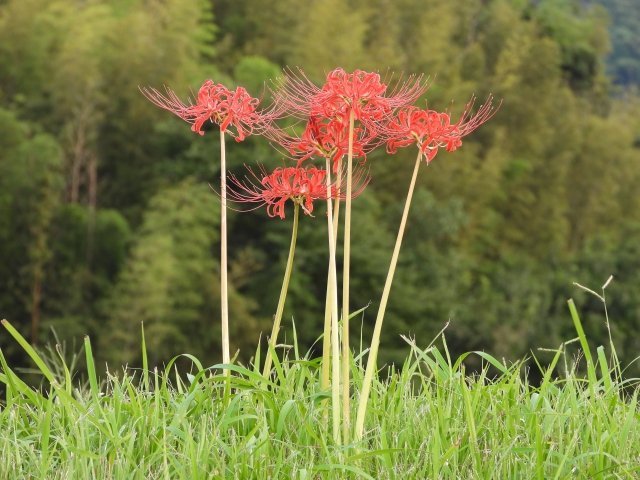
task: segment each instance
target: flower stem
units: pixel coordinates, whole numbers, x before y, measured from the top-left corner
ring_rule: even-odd
[[[354,112],[352,108],[350,115],[349,122],[349,139],[347,161],[347,178],[345,204],[345,221],[344,234],[343,267],[342,330],[342,363],[341,367],[342,381],[343,423],[343,435],[345,444],[349,442],[350,420],[350,359],[349,336],[349,289],[350,267],[350,246],[352,179],[353,144],[354,122]]]
[[[362,440],[366,410],[377,359],[381,330],[387,303],[398,259],[411,202],[418,173],[422,158],[421,152],[419,150],[413,172],[397,237],[393,252],[376,319],[362,388],[357,413],[355,429],[355,441]]]
[[[332,353],[331,357],[332,369],[331,374],[332,410],[332,420],[334,441],[337,445],[341,445],[340,424],[340,394],[339,389],[340,375],[339,352],[338,319],[337,274],[336,273],[336,247],[332,207],[331,188],[331,182],[329,173],[327,173],[327,204],[329,251],[329,289],[331,292],[331,347]],[[330,160],[326,158],[327,172],[330,172]]]
[[[269,347],[267,350],[263,372],[263,376],[266,377],[270,374],[272,359],[272,352],[275,348],[277,344],[277,340],[289,285],[292,270],[298,231],[299,215],[299,205],[296,201],[294,209],[294,217],[291,240],[290,246],[283,282],[277,307],[271,334],[269,338]]]
[[[325,315],[323,341],[322,361],[321,368],[321,386],[322,390],[328,389],[330,385],[330,369],[331,347],[331,307],[333,285],[330,276],[330,270],[331,266],[329,266],[329,270],[327,278],[327,286],[325,306]],[[340,200],[337,195],[333,208],[333,218],[332,222],[333,228],[333,244],[335,249],[338,233]],[[338,164],[336,184],[338,188],[341,183],[341,170]],[[329,162],[327,162],[327,176],[330,177],[331,173],[329,166]],[[331,198],[328,198],[327,207],[329,210],[331,207]]]
[[[226,159],[225,136],[224,131],[220,130],[220,146],[221,180],[221,274],[221,320],[222,342],[222,348],[223,364],[230,364],[229,326],[228,303],[227,246],[227,199],[226,176]],[[226,374],[230,373],[227,369]]]

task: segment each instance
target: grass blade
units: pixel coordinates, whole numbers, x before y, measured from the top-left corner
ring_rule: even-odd
[[[1,323],[9,333],[20,345],[37,366],[40,371],[47,379],[51,384],[57,384],[57,382],[54,375],[34,349],[18,331],[6,320],[2,320]]]

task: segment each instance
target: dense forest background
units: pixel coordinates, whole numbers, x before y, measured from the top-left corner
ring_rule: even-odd
[[[72,341],[88,333],[97,345],[97,355],[112,366],[139,362],[140,322],[144,322],[152,362],[158,363],[186,351],[210,364],[219,359],[218,197],[208,187],[218,179],[218,136],[193,134],[185,123],[150,104],[137,87],[168,85],[185,96],[207,78],[248,88],[254,95],[264,95],[264,82],[279,75],[283,66],[300,66],[317,82],[332,67],[429,74],[434,81],[427,95],[430,108],[458,112],[473,93],[482,98],[491,92],[504,101],[498,114],[453,154],[442,154],[421,174],[385,322],[381,360],[401,360],[406,350],[399,334],[411,334],[424,346],[450,320],[446,336],[452,352],[485,349],[498,357],[519,358],[537,347],[554,347],[575,336],[565,302],[570,295],[578,299],[591,341],[604,344],[607,338],[601,301],[572,286],[573,280],[596,289],[613,273],[615,280],[607,290],[612,333],[619,352],[628,362],[640,353],[640,39],[640,1],[632,0],[579,1],[575,0],[244,0],[195,1],[169,0],[0,0],[0,313],[41,346],[53,341],[52,330],[73,349]],[[261,333],[270,329],[288,248],[290,220],[270,219],[261,211],[230,214],[231,344],[244,360],[250,358]],[[368,342],[414,158],[411,150],[390,158],[381,150],[368,157],[373,180],[363,196],[354,202],[352,268],[352,307],[371,305],[353,325],[353,337]],[[294,319],[299,341],[309,347],[322,331],[327,256],[321,207],[314,218],[303,218],[286,316],[289,339]],[[241,172],[245,163],[277,166],[287,162],[261,138],[227,147],[231,169]],[[2,351],[20,365],[19,353],[4,331],[0,333]]]

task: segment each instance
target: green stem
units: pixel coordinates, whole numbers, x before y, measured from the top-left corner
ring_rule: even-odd
[[[228,305],[227,242],[227,209],[226,174],[226,159],[225,136],[224,131],[220,130],[221,166],[221,247],[221,323],[223,364],[230,364],[229,325]],[[231,373],[226,369],[227,374]]]
[[[270,374],[272,359],[272,350],[274,350],[277,344],[277,340],[289,285],[292,270],[296,244],[299,219],[299,205],[296,201],[294,209],[294,217],[291,240],[288,258],[287,262],[282,286],[269,342],[270,347],[267,350],[263,372],[263,376],[266,377]]]
[[[419,150],[413,173],[397,237],[383,291],[380,304],[375,323],[364,379],[357,412],[355,431],[355,441],[362,440],[366,410],[377,359],[381,330],[387,303],[399,255],[413,194],[418,172],[422,158],[421,152]]]
[[[350,242],[351,220],[352,176],[353,146],[354,118],[354,113],[352,108],[350,115],[349,122],[349,138],[347,162],[347,178],[345,204],[345,215],[343,263],[342,334],[342,391],[343,413],[343,435],[345,444],[349,442],[350,420],[350,359],[349,336],[349,289],[350,267]]]
[[[338,445],[341,445],[340,424],[340,400],[339,387],[340,376],[339,353],[338,318],[337,278],[336,269],[336,247],[333,216],[332,209],[331,186],[331,181],[329,173],[327,173],[326,179],[327,191],[327,206],[329,249],[329,289],[331,292],[331,327],[330,331],[332,352],[331,359],[332,369],[331,374],[332,412],[332,421],[334,442]],[[326,159],[327,172],[330,172],[330,159]]]
[[[322,390],[328,389],[330,385],[330,369],[331,347],[331,312],[332,290],[333,286],[330,277],[330,270],[331,266],[329,266],[327,278],[327,286],[325,306],[325,313],[322,356],[321,373],[321,386]],[[333,242],[334,248],[337,243],[340,200],[336,197],[333,209],[333,218],[332,222],[333,228]],[[341,180],[341,171],[339,163],[337,174],[336,185],[340,186]],[[330,177],[331,173],[329,160],[327,162],[327,174],[330,184]],[[327,208],[331,210],[331,198],[328,198]]]

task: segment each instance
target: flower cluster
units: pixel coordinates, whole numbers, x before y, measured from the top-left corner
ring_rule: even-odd
[[[266,206],[268,215],[274,217],[285,218],[285,204],[289,200],[300,206],[307,215],[312,215],[314,208],[313,202],[317,200],[325,200],[329,197],[335,199],[344,199],[344,185],[334,183],[327,187],[327,170],[314,167],[279,167],[268,174],[264,168],[260,168],[260,176],[247,167],[249,175],[241,180],[232,174],[229,178],[230,186],[228,192],[228,198],[236,202],[257,204],[255,208]],[[361,194],[370,179],[363,169],[357,171],[355,177],[356,188],[352,192],[353,197]]]
[[[333,159],[334,172],[338,169],[339,161],[348,152],[349,142],[348,127],[339,119],[324,120],[318,117],[310,117],[301,136],[280,135],[276,142],[285,148],[286,152],[301,162],[315,156]],[[353,157],[365,157],[367,152],[373,145],[373,139],[369,131],[359,126],[354,128],[352,146]]]
[[[411,76],[404,82],[397,81],[389,93],[389,85],[383,82],[379,74],[360,70],[348,73],[341,68],[337,68],[327,74],[323,87],[318,87],[300,70],[287,72],[283,82],[273,94],[278,105],[293,115],[304,120],[313,116],[325,118],[342,118],[346,124],[352,110],[356,119],[366,123],[381,120],[393,110],[413,103],[426,91],[427,86],[423,76]]]
[[[472,114],[474,101],[469,102],[457,122],[452,123],[450,114],[412,106],[428,87],[422,76],[414,76],[403,82],[397,80],[390,89],[378,74],[356,69],[352,74],[338,67],[329,73],[322,87],[317,86],[300,70],[287,72],[283,81],[273,93],[274,103],[268,110],[259,112],[257,99],[251,97],[244,88],[238,87],[233,91],[208,79],[200,88],[195,102],[185,104],[168,88],[164,94],[154,89],[142,89],[143,94],[156,105],[170,111],[192,125],[192,130],[202,135],[204,123],[211,121],[240,141],[257,130],[299,163],[294,167],[280,167],[268,173],[263,167],[257,174],[248,167],[249,174],[241,179],[233,175],[226,177],[224,135],[221,135],[221,188],[223,203],[221,211],[221,278],[223,351],[223,361],[229,364],[228,318],[226,304],[226,200],[252,204],[257,208],[265,206],[269,217],[285,218],[287,200],[295,205],[290,251],[264,367],[263,375],[268,379],[271,374],[271,355],[276,346],[293,264],[300,209],[311,217],[316,199],[327,201],[327,227],[329,250],[329,272],[327,284],[321,380],[322,390],[331,386],[333,432],[335,444],[349,443],[350,401],[349,288],[351,237],[351,198],[359,195],[369,182],[369,174],[361,167],[353,168],[353,158],[364,158],[373,148],[386,143],[388,153],[396,153],[398,149],[415,144],[418,150],[403,212],[377,314],[362,385],[355,426],[355,440],[362,440],[367,404],[376,365],[381,330],[419,170],[423,161],[431,162],[442,147],[450,152],[460,147],[463,138],[492,117],[496,110],[491,96]],[[332,199],[345,200],[342,299],[343,335],[339,337],[335,222],[339,215],[339,202],[332,208]],[[298,135],[275,125],[282,113],[304,122],[304,130]],[[301,164],[314,156],[325,160],[327,170]],[[345,414],[342,433],[339,428],[341,411]],[[341,160],[346,155],[348,159],[343,176]],[[337,173],[335,182],[331,181],[331,165]],[[342,385],[342,408],[339,391]]]
[[[201,86],[194,102],[184,103],[168,87],[164,94],[153,88],[142,88],[143,94],[156,105],[169,111],[190,123],[193,131],[202,135],[204,124],[208,121],[217,124],[222,132],[228,132],[240,142],[257,129],[274,143],[282,147],[286,155],[298,160],[298,167],[289,169],[277,169],[261,180],[259,189],[253,181],[244,184],[233,177],[236,186],[243,186],[236,193],[236,200],[266,203],[270,216],[284,217],[283,205],[286,199],[301,200],[306,212],[311,213],[314,199],[326,198],[324,170],[300,168],[301,163],[313,157],[332,159],[334,173],[340,168],[340,161],[348,152],[351,141],[353,157],[365,159],[368,152],[386,142],[387,151],[393,154],[400,148],[415,144],[428,164],[441,148],[454,152],[462,143],[462,138],[477,128],[495,113],[491,97],[472,115],[473,100],[467,104],[459,120],[452,124],[450,114],[416,107],[412,105],[426,90],[427,86],[422,76],[412,76],[403,82],[397,81],[391,89],[378,74],[359,70],[349,73],[340,67],[327,74],[325,83],[319,88],[300,70],[287,72],[283,82],[274,94],[274,106],[267,110],[258,111],[258,99],[254,98],[241,86],[233,90],[207,79]],[[274,121],[284,111],[307,122],[301,135],[294,135],[278,127]],[[350,129],[351,116],[358,122]]]
[[[371,122],[380,120],[391,111],[391,100],[384,95],[387,89],[387,85],[381,82],[379,74],[356,70],[350,74],[339,67],[329,73],[321,90],[312,100],[311,115],[320,115],[330,119],[337,118],[347,121],[352,111],[355,119],[364,122]]]
[[[473,131],[495,114],[495,110],[492,104],[491,95],[473,116],[472,114],[473,100],[467,104],[459,120],[452,125],[449,113],[442,113],[432,110],[410,106],[400,110],[397,114],[385,127],[385,132],[387,139],[387,151],[392,154],[396,152],[398,148],[405,147],[415,143],[427,162],[428,163],[434,158],[440,148],[444,148],[449,152],[454,151],[462,145],[462,138]]]
[[[411,77],[404,83],[397,82],[390,95],[387,84],[382,82],[379,74],[357,70],[352,73],[347,73],[340,67],[328,73],[324,84],[320,89],[302,73],[289,71],[282,85],[274,94],[277,104],[294,116],[306,120],[305,129],[300,136],[293,135],[274,127],[266,130],[265,134],[274,143],[283,147],[286,154],[294,157],[300,162],[315,156],[332,159],[335,172],[339,167],[339,160],[347,154],[349,146],[350,120],[351,114],[358,123],[354,125],[351,135],[352,139],[352,154],[354,158],[366,158],[366,153],[386,141],[382,133],[394,110],[400,107],[410,104],[426,91],[426,85],[421,76]]]
[[[258,99],[251,97],[245,88],[241,87],[231,90],[221,84],[217,84],[208,79],[200,88],[195,103],[185,103],[169,88],[164,94],[153,88],[142,89],[142,93],[152,102],[156,105],[175,114],[192,125],[191,130],[201,135],[205,134],[202,129],[207,120],[217,124],[222,132],[229,132],[238,142],[242,141],[249,135],[253,133],[256,126],[266,124],[270,119],[268,114],[257,111]]]

